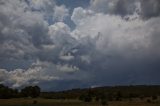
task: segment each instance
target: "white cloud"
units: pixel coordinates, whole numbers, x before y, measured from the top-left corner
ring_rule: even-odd
[[[82,55],[81,58],[82,61],[88,63],[90,63],[91,59],[92,58],[88,55]]]
[[[64,65],[57,65],[57,70],[68,73],[70,73],[78,71],[80,69],[78,67],[66,64]]]
[[[69,53],[65,54],[61,53],[60,55],[60,59],[67,61],[73,60],[74,58],[74,56]]]
[[[115,4],[119,1],[117,0],[91,0],[90,4],[92,5],[89,7],[95,11],[102,12],[106,13],[104,12],[109,12],[107,13],[114,11],[115,8]]]
[[[44,44],[43,46],[42,44],[42,48],[45,50],[43,51],[54,50],[55,46],[54,44]]]
[[[54,1],[55,0],[29,0],[30,6],[33,8],[40,10],[41,9],[45,10],[49,10],[55,6],[56,5]]]
[[[32,65],[27,69],[16,69],[9,71],[5,69],[0,69],[0,83],[2,83],[7,84],[13,88],[18,88],[23,86],[32,85],[42,84],[48,82],[52,82],[60,80],[64,80],[69,79],[67,80],[74,79],[79,79],[79,77],[71,76],[67,73],[74,73],[76,74],[79,70],[79,68],[73,65],[67,64],[61,65],[63,64],[54,64],[50,62],[44,62],[37,60],[36,62],[32,63]]]
[[[81,7],[76,7],[78,8],[75,8],[72,14],[71,18],[73,22],[77,25],[81,25],[85,24],[85,22],[84,18],[88,18],[89,17],[94,13],[90,10],[86,10]]]
[[[49,21],[50,20],[52,19],[54,22],[59,21],[63,21],[69,14],[69,10],[63,5],[59,5],[61,6],[56,5],[55,0],[29,0],[31,8],[35,9],[36,10],[40,11],[41,15],[42,13],[45,19],[46,17]]]
[[[73,46],[74,47],[77,43],[76,41],[71,35],[70,27],[64,23],[62,22],[58,22],[54,24],[49,26],[49,31],[48,33],[50,37],[54,43],[57,48],[61,48],[61,51],[58,53],[62,54],[61,53],[65,54],[71,50]]]
[[[69,14],[69,10],[63,5],[59,6],[56,6],[55,8],[54,17],[52,17],[59,21],[63,21]]]
[[[28,69],[27,70],[21,69],[17,69],[10,71],[8,71],[4,69],[0,69],[0,73],[1,73],[0,79],[4,79],[0,81],[2,83],[6,83],[10,84],[13,88],[15,88],[28,85],[34,85],[36,82],[36,84],[47,81],[57,80],[60,78],[54,75],[50,71],[50,74],[48,74],[47,69],[50,64],[51,63],[37,61],[37,62],[32,64],[32,66]]]
[[[128,16],[129,20],[126,20],[120,16],[115,15],[111,15],[100,13],[95,13],[92,15],[83,14],[83,18],[80,13],[84,13],[84,11],[89,11],[81,8],[76,8],[74,11],[72,16],[77,25],[75,30],[72,32],[73,36],[77,36],[74,38],[79,38],[79,35],[83,35],[83,37],[89,36],[93,38],[97,36],[99,32],[101,35],[96,42],[95,41],[98,51],[100,51],[108,54],[112,54],[115,53],[121,55],[127,56],[128,55],[137,55],[137,52],[140,56],[145,55],[145,52],[149,52],[151,46],[153,42],[151,42],[151,38],[153,35],[152,31],[153,29],[155,33],[155,30],[159,32],[159,29],[154,29],[151,27],[157,26],[159,22],[159,18],[156,19],[156,18],[148,20],[143,20],[136,14],[135,14]],[[151,24],[150,21],[154,22],[153,21],[157,22],[157,24]]]
[[[49,33],[50,37],[54,42],[57,46],[63,46],[66,42],[67,44],[69,37],[70,39],[70,28],[67,26],[69,25],[67,25],[62,22],[58,22],[54,24],[50,26],[49,25],[49,30],[48,35]]]
[[[53,36],[52,35],[54,36],[59,35],[65,35],[66,33],[66,35],[70,33],[70,28],[68,27],[69,26],[62,22],[58,22],[54,24],[49,27],[49,35]]]

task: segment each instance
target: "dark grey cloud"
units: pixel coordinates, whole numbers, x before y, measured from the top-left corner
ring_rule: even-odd
[[[141,0],[142,14],[143,17],[145,18],[156,17],[160,15],[160,1],[158,0]]]
[[[104,13],[109,14],[107,13],[111,14],[115,14],[123,16],[127,15],[132,14],[135,12],[136,12],[142,16],[140,17],[147,19],[152,17],[156,17],[159,16],[160,12],[159,13],[160,9],[160,4],[159,0],[91,0],[90,5],[91,3],[91,7],[89,7],[95,11]]]
[[[133,14],[134,10],[135,12],[136,5],[134,4],[136,0],[91,0],[91,9],[92,9],[99,12],[114,14],[118,14],[123,16],[127,14]]]

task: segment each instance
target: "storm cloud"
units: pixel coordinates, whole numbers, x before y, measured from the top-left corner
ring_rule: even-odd
[[[160,84],[159,72],[160,66],[160,51],[159,47],[160,41],[160,15],[159,17],[160,3],[158,0],[91,0],[87,7],[81,7],[81,5],[71,10],[65,6],[65,3],[58,5],[56,0],[1,0],[0,3],[0,82],[14,88],[20,88],[29,85],[40,85],[45,90],[55,90],[70,89],[74,87],[84,87],[108,85],[149,84]],[[70,27],[72,23],[66,22],[68,18],[75,24],[75,28]]]

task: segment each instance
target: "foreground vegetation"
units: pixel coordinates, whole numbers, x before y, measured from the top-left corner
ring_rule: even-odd
[[[143,85],[133,86],[125,86],[105,87],[90,88],[82,89],[75,89],[63,91],[55,92],[41,92],[41,89],[37,86],[29,86],[24,88],[20,90],[13,89],[3,85],[0,85],[0,106],[160,106],[160,86],[156,85],[148,86]]]
[[[35,98],[37,99],[29,98],[17,98],[19,99],[15,98],[17,99],[0,99],[0,106],[102,106],[102,104],[101,103],[96,101],[88,102],[83,102],[79,100],[61,100],[49,99]],[[160,100],[149,102],[147,102],[147,99],[141,100],[137,98],[135,98],[131,101],[126,99],[127,100],[117,101],[109,101],[107,105],[103,105],[106,106],[160,106]],[[38,101],[37,102],[35,105],[34,101]]]

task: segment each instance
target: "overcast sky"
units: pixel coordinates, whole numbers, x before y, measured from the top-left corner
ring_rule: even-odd
[[[20,88],[31,85],[39,85],[43,90],[47,91],[60,90],[83,87],[109,86],[114,85],[160,84],[160,0],[0,0],[0,83],[1,83],[13,88]]]

